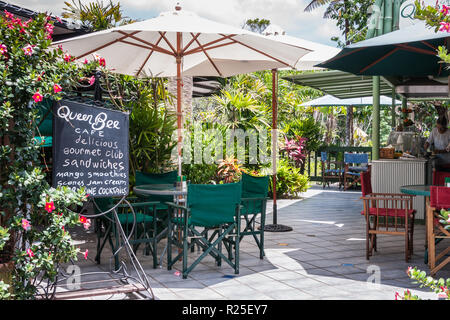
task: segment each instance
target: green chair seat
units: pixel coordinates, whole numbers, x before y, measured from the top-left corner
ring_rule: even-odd
[[[136,224],[142,223],[146,222],[145,223],[153,222],[153,216],[151,216],[141,213],[136,213]],[[134,220],[133,216],[130,212],[129,214],[118,214],[118,216],[119,220],[122,225],[128,224],[132,224]]]

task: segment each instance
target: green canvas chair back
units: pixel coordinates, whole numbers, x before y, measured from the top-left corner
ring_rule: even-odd
[[[266,198],[268,194],[269,186],[269,176],[256,177],[243,173],[241,183],[242,181],[242,198]],[[253,214],[260,213],[262,208],[261,209],[262,201],[243,201],[242,205],[245,207],[241,209],[241,214]]]
[[[190,224],[199,226],[212,227],[227,223],[232,223],[236,214],[236,209],[241,200],[241,196],[242,190],[241,183],[231,183],[227,184],[211,185],[193,184],[188,185],[187,206],[190,210]]]
[[[159,184],[168,184],[172,185],[176,182],[178,174],[176,170],[161,174],[145,173],[136,170],[136,185]],[[148,201],[173,202],[173,196],[157,195],[150,195],[147,197],[145,197],[147,202]]]

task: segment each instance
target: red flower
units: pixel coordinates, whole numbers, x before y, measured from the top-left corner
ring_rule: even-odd
[[[72,57],[68,54],[65,54],[63,59],[65,60],[63,61],[70,62],[71,58]]]
[[[53,201],[49,201],[51,202],[47,202],[45,206],[45,210],[49,213],[51,213],[55,208]]]
[[[35,102],[37,103],[42,101],[43,100],[43,96],[37,91],[32,97]]]
[[[87,222],[87,218],[83,216],[80,216],[79,218],[79,222],[83,223],[83,224]]]
[[[106,65],[105,59],[104,58],[100,58],[99,63],[99,65],[105,67]]]
[[[29,247],[26,251],[27,255],[31,258],[34,257],[34,253],[33,252]]]
[[[57,93],[62,91],[62,87],[58,84],[54,84],[53,89],[54,89],[54,93]]]

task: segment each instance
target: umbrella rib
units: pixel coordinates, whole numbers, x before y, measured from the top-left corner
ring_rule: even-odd
[[[102,49],[110,45],[120,41],[128,37],[132,37],[132,36],[141,31],[135,31],[129,34],[122,32],[120,33],[124,35],[124,36],[118,39],[116,39],[105,44],[87,52],[75,58],[77,59],[77,60],[85,56]]]
[[[202,33],[197,33],[191,40],[182,50],[182,54],[183,56],[185,52],[190,46],[199,36]],[[191,34],[192,36],[192,33]]]
[[[173,52],[175,56],[177,55],[177,51],[167,39],[165,36],[165,31],[164,33],[160,31],[161,32],[159,32],[165,41],[169,46]]]
[[[153,53],[154,51],[152,48],[151,50],[144,62],[141,66],[137,73],[135,74],[136,78],[140,73],[147,62]],[[155,44],[157,47],[158,45],[162,39],[162,35]]]
[[[272,59],[289,67],[294,68],[294,67],[290,65],[290,64],[283,61],[268,54],[241,42],[233,38],[230,38],[233,36],[229,36],[221,35],[229,39],[234,42],[246,47],[252,50],[270,58],[271,59]]]
[[[400,48],[396,48],[390,51],[386,54],[381,57],[368,65],[364,68],[360,70],[360,73],[362,73],[368,69],[372,67],[384,59],[391,55],[399,50],[400,50]]]
[[[210,57],[204,48],[197,39],[198,38],[195,38],[195,42],[196,42],[203,52],[215,69],[220,76],[223,77],[223,75],[220,71],[216,65]],[[192,32],[191,35],[193,36]]]
[[[418,53],[426,54],[436,56],[436,52],[431,51],[423,49],[412,47],[409,46],[405,44],[398,44],[395,46],[401,47],[399,48],[403,49],[407,51],[410,51]]]
[[[154,50],[158,52],[174,56],[174,53],[170,52],[170,51],[155,45],[151,43],[140,38],[136,37],[132,35],[133,36],[128,36],[131,38],[135,40],[143,43],[147,45],[153,49]],[[119,30],[118,32],[124,34],[124,32]]]
[[[220,38],[210,42],[203,45],[206,50],[210,49],[208,47],[216,43],[227,39],[227,37],[223,37],[221,38]],[[184,55],[187,55],[200,52],[202,50],[197,47],[198,48],[191,49],[191,50],[187,52],[183,52]],[[234,44],[232,43],[227,43],[230,44]],[[234,34],[233,35],[234,37]]]
[[[422,43],[431,48],[435,50],[437,50],[437,48],[425,41],[421,41]]]

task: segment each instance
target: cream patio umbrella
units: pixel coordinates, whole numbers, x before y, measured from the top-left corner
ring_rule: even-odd
[[[61,45],[65,51],[74,56],[78,60],[94,60],[93,54],[98,54],[106,59],[107,67],[118,73],[141,77],[176,77],[177,83],[177,116],[178,138],[178,172],[181,176],[181,145],[182,139],[181,76],[210,76],[225,77],[263,70],[274,69],[281,67],[293,67],[301,57],[311,51],[307,49],[278,42],[249,31],[202,18],[193,13],[182,10],[178,4],[174,11],[161,13],[158,17],[53,43],[55,47]]]

